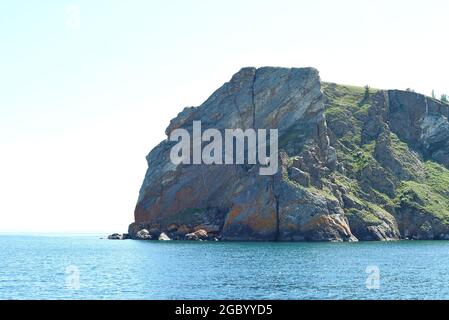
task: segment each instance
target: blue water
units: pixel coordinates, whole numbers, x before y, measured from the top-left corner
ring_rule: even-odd
[[[47,236],[1,235],[0,240],[0,299],[445,299],[449,298],[449,242],[336,243],[254,243],[160,242],[118,241],[102,240],[97,236]],[[378,268],[379,277],[366,273],[367,267]]]

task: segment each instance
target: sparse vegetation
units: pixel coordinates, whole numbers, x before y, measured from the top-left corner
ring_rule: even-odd
[[[444,222],[449,223],[449,192],[448,188],[449,184],[449,170],[442,166],[433,162],[425,162],[426,178],[424,182],[410,181],[404,181],[398,189],[398,194],[395,200],[398,207],[402,206],[406,206],[414,208],[424,213],[430,214],[443,220]]]
[[[364,97],[363,100],[366,101],[369,99],[370,95],[370,87],[371,86],[367,85],[363,88],[365,89],[364,93]]]
[[[425,174],[424,182],[411,176],[414,180],[404,181],[396,188],[396,195],[394,199],[375,189],[371,190],[369,196],[364,192],[356,178],[359,172],[369,164],[378,165],[373,155],[375,145],[374,141],[364,145],[361,142],[361,135],[363,124],[363,114],[358,113],[361,109],[361,102],[365,102],[375,90],[365,87],[356,87],[331,84],[325,84],[323,88],[328,99],[326,111],[326,116],[330,127],[343,123],[349,127],[338,139],[336,147],[339,160],[343,162],[345,167],[355,179],[351,179],[343,175],[336,174],[334,177],[338,184],[344,186],[349,190],[351,199],[365,209],[361,210],[347,210],[348,215],[356,215],[368,223],[375,223],[380,220],[373,212],[377,210],[383,210],[379,204],[391,207],[409,206],[415,208],[424,213],[433,215],[449,223],[449,170],[440,165],[430,161],[424,164]],[[391,145],[392,151],[403,165],[403,169],[413,172],[413,167],[406,161],[411,152],[408,145],[392,133],[391,138]],[[369,107],[369,102],[362,106],[366,113]],[[443,96],[440,101],[447,102],[447,96]],[[435,90],[431,94],[435,98]]]
[[[382,220],[378,218],[375,214],[369,211],[363,210],[349,209],[346,214],[347,214],[350,219],[352,215],[353,216],[356,216],[365,222],[368,226],[378,225],[382,223]]]

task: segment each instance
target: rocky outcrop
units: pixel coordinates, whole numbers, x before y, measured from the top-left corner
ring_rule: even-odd
[[[163,232],[159,235],[158,240],[161,241],[169,241],[171,240],[169,236],[167,236],[167,234]]]
[[[291,167],[289,173],[289,177],[294,181],[305,187],[309,187],[310,185],[310,174],[299,169],[295,167]]]
[[[260,164],[225,165],[187,164],[175,164],[170,161],[170,150],[176,143],[165,139],[147,155],[148,169],[140,191],[135,213],[135,221],[128,229],[132,239],[157,239],[164,238],[180,240],[271,241],[331,241],[392,240],[413,236],[419,228],[406,228],[412,215],[400,198],[405,189],[404,182],[415,181],[431,184],[424,160],[428,159],[444,166],[449,166],[449,139],[448,108],[445,104],[412,92],[392,91],[374,91],[367,96],[363,89],[321,83],[317,70],[310,68],[243,68],[200,106],[186,108],[171,122],[166,131],[168,137],[173,130],[181,128],[193,133],[193,121],[201,121],[202,130],[215,129],[223,133],[227,129],[279,129],[279,168],[276,174],[265,176],[259,174]],[[417,223],[421,225],[428,221],[434,233],[420,231],[418,238],[444,237],[446,230],[438,228],[444,221],[431,212],[432,219]],[[417,211],[435,207],[429,204]]]
[[[129,239],[129,238],[128,234],[124,233],[125,234],[114,233],[110,235],[109,235],[107,239],[110,240],[124,240]]]
[[[185,235],[185,239],[191,241],[196,241],[200,240],[201,241],[208,240],[208,235],[206,230],[201,229],[191,233],[189,233]]]
[[[152,238],[148,230],[144,229],[142,229],[136,233],[135,238],[138,240],[151,240]]]

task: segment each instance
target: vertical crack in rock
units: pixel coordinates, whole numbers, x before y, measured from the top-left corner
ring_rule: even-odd
[[[255,129],[256,129],[255,124],[256,111],[255,96],[255,85],[257,77],[257,68],[254,73],[252,84],[252,121],[252,128]]]
[[[243,128],[243,121],[241,111],[239,105],[238,107],[237,99],[237,95],[234,95],[233,99],[233,103],[236,108],[236,109],[238,113],[239,122],[241,127]]]
[[[271,186],[274,197],[275,203],[276,222],[275,231],[275,235],[274,239],[275,241],[279,241],[280,231],[280,224],[279,205],[279,195],[276,193],[275,188],[275,176],[272,176],[271,179]]]
[[[275,195],[276,211],[276,228],[275,241],[279,241],[280,229],[280,224],[279,207],[279,196],[277,195]]]

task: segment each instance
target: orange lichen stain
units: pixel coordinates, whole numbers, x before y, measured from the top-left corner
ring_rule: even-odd
[[[176,193],[175,198],[178,201],[187,201],[191,199],[193,197],[194,193],[193,189],[189,186],[182,188]]]
[[[298,225],[297,225],[293,223],[289,223],[284,227],[288,230],[293,231],[297,229],[298,229]]]
[[[256,231],[262,231],[271,230],[275,227],[276,223],[276,215],[274,211],[269,214],[270,215],[266,215],[260,216],[262,215],[255,216],[257,215],[251,215],[251,217],[245,220],[244,224],[248,225],[250,228]]]
[[[227,222],[230,223],[238,216],[239,216],[241,211],[240,210],[238,207],[233,207],[231,211],[228,214],[227,218]]]
[[[320,216],[319,216],[312,219],[304,225],[304,230],[312,230],[317,229],[321,226],[327,225],[330,224],[330,219],[328,216],[324,215]]]
[[[257,230],[270,230],[274,228],[276,224],[276,218],[273,216],[272,216],[268,218],[260,219],[256,220],[256,224],[254,225],[254,229]]]

